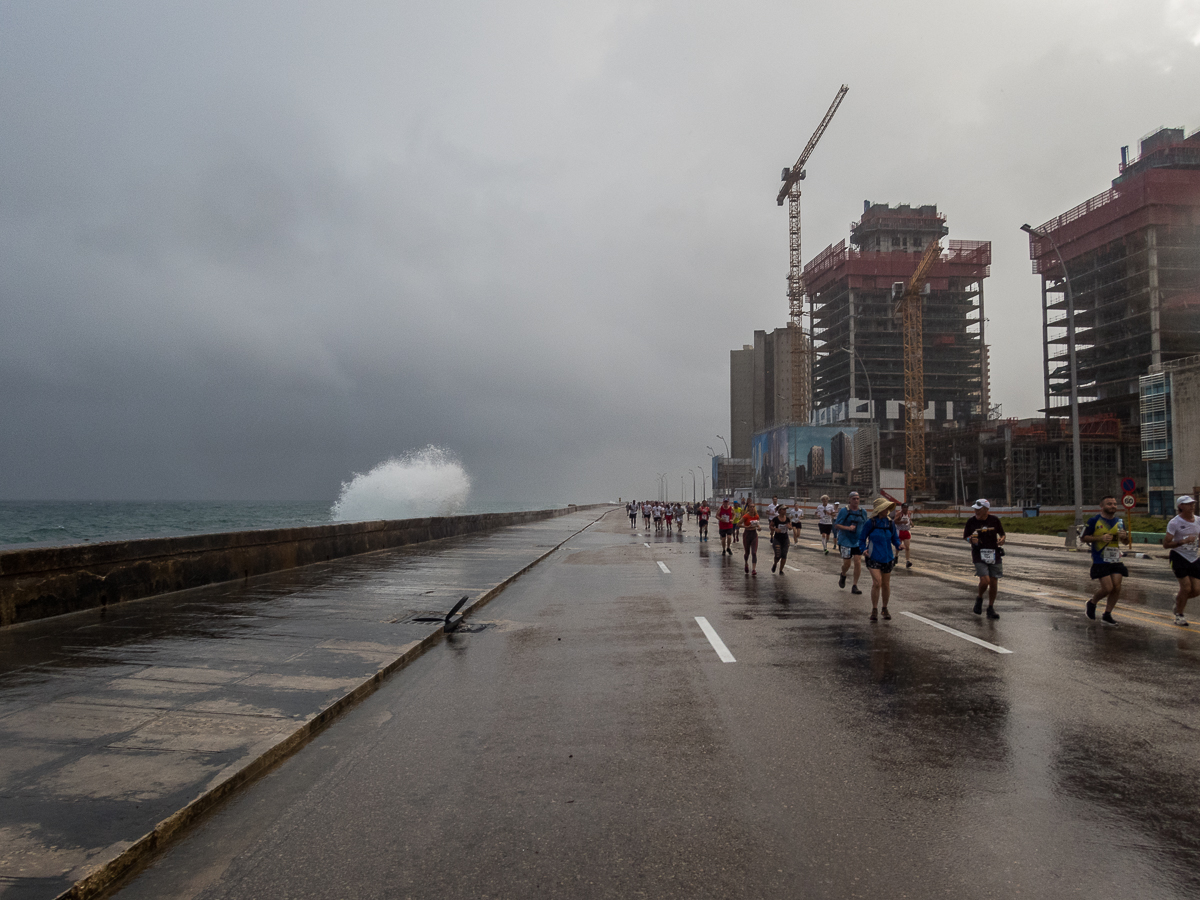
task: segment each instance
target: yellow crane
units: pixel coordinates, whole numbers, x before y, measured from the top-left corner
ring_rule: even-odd
[[[794,165],[781,171],[783,184],[777,196],[777,205],[782,206],[786,197],[789,202],[790,250],[790,266],[788,280],[789,318],[788,328],[791,341],[792,375],[792,399],[791,422],[808,423],[811,407],[809,343],[803,331],[803,304],[805,289],[802,276],[800,198],[799,182],[807,176],[804,166],[832,119],[849,89],[844,83],[839,89],[827,112]]]
[[[940,258],[941,249],[939,240],[934,240],[926,249],[907,285],[900,281],[893,285],[893,296],[897,299],[896,314],[902,318],[904,363],[905,423],[905,479],[906,499],[911,500],[917,492],[925,491],[927,487],[925,459],[925,414],[923,356],[923,312],[922,305],[926,279],[935,262]]]

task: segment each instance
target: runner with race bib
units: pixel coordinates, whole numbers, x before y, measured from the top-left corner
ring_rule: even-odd
[[[1002,561],[1005,533],[1000,518],[990,514],[990,502],[986,499],[979,499],[972,506],[976,514],[968,520],[964,528],[963,539],[971,542],[972,558],[979,581],[973,612],[977,615],[983,613],[983,602],[985,590],[988,595],[987,618],[998,619],[999,615],[993,610],[998,588],[998,579],[1003,576]]]

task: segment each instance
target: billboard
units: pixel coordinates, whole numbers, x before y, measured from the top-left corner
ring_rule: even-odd
[[[870,458],[861,452],[856,452],[855,441],[874,441],[873,427],[846,424],[829,426],[813,425],[783,425],[755,434],[752,439],[753,484],[756,490],[783,494],[797,484],[845,484],[849,480],[857,458]],[[868,450],[865,444],[857,450]]]

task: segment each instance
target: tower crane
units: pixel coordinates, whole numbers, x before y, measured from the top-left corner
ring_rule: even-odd
[[[939,240],[934,240],[926,249],[908,283],[899,282],[893,283],[893,296],[897,301],[896,314],[902,318],[904,365],[906,498],[911,500],[916,492],[927,490],[925,458],[925,414],[923,356],[923,295],[928,290],[925,281],[935,262],[940,258],[941,248]]]
[[[847,86],[842,84],[828,110],[794,165],[781,171],[783,184],[777,196],[777,205],[782,206],[786,197],[789,202],[790,248],[790,266],[788,278],[789,318],[788,328],[791,341],[792,373],[792,400],[791,421],[795,423],[807,423],[811,407],[810,384],[811,359],[803,330],[803,306],[805,287],[803,282],[801,256],[800,182],[806,178],[805,164],[834,116],[848,90]]]

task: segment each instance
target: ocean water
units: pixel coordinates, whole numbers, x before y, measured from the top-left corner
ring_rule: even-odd
[[[334,520],[334,504],[329,502],[256,503],[244,502],[17,501],[0,501],[0,550],[34,546],[50,546],[152,537],[331,524]],[[565,502],[466,501],[453,510],[459,514],[517,511],[563,507]],[[392,515],[380,515],[379,518],[407,518],[409,510],[397,507]],[[386,513],[387,509],[372,509],[371,512]]]

